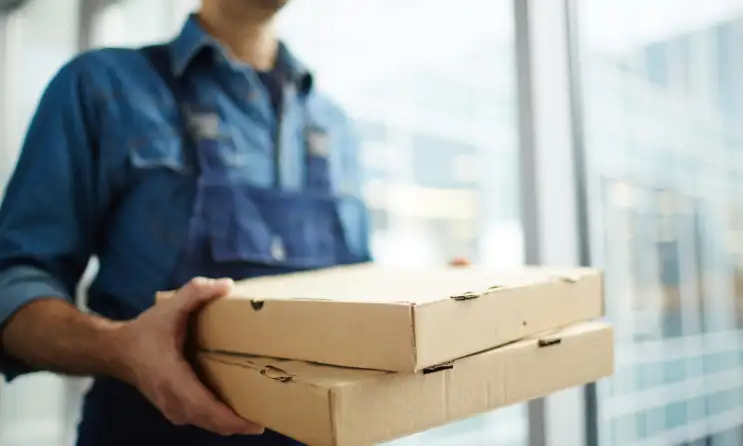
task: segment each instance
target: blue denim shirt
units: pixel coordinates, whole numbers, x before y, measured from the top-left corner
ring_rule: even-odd
[[[70,300],[91,256],[98,256],[101,267],[87,297],[90,308],[108,317],[130,318],[153,304],[155,291],[181,286],[173,278],[193,210],[195,180],[184,173],[189,169],[184,143],[184,123],[173,91],[148,61],[142,49],[103,49],[84,53],[62,68],[47,88],[34,117],[0,211],[0,323],[8,320],[20,307],[36,299],[52,297]],[[231,156],[241,175],[257,186],[273,187],[277,120],[268,92],[253,69],[230,61],[224,48],[205,33],[195,18],[190,17],[179,36],[167,45],[172,76],[188,86],[190,94],[216,106],[219,131],[233,152]],[[302,124],[307,115],[327,133],[332,182],[346,194],[361,195],[361,184],[356,141],[347,116],[314,89],[308,71],[282,46],[279,60],[297,85],[297,95],[284,101],[280,159],[281,188],[299,188],[304,174]],[[358,253],[368,254],[365,214],[340,214],[352,231],[348,241]],[[12,358],[0,355],[2,371],[10,378],[30,370]]]

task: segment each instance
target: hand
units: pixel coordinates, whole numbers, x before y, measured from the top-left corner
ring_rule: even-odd
[[[178,425],[193,425],[225,436],[239,434],[262,434],[263,428],[242,418],[215,397],[200,381],[183,355],[189,317],[196,310],[211,300],[228,294],[233,284],[231,280],[215,280],[196,278],[168,299],[154,306],[121,328],[122,349],[129,369],[122,378],[140,390],[164,415],[172,423]]]

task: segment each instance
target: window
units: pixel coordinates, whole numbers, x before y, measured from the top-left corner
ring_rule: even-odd
[[[743,49],[743,1],[640,1],[582,0],[578,3],[582,37],[581,63],[584,95],[588,191],[609,183],[609,190],[623,190],[630,199],[620,211],[612,200],[591,193],[591,214],[594,230],[590,237],[598,264],[606,267],[607,307],[621,334],[618,338],[618,369],[614,377],[599,386],[601,444],[623,446],[641,440],[656,444],[697,444],[712,428],[724,444],[741,444],[740,429],[742,405],[737,393],[743,364],[739,362],[740,275],[737,257],[739,224],[736,213],[740,206],[740,185],[733,180],[742,170],[734,141],[740,138],[742,68],[739,55]],[[639,420],[634,429],[625,429],[632,418]],[[636,386],[618,386],[635,379]],[[631,238],[623,245],[629,227]],[[603,256],[597,247],[607,245]]]

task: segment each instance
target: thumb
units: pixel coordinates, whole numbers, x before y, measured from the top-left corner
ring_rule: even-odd
[[[180,310],[189,313],[210,301],[229,294],[234,286],[234,282],[230,279],[219,279],[219,280],[200,278],[195,278],[180,290],[176,294],[173,299]]]

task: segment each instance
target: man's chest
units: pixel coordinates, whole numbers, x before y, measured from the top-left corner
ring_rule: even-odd
[[[243,89],[208,78],[188,81],[177,91],[163,82],[144,88],[132,82],[126,92],[107,101],[99,116],[101,165],[113,206],[108,208],[105,246],[101,253],[102,272],[116,277],[135,264],[138,270],[147,267],[159,272],[157,277],[168,277],[194,230],[195,218],[203,219],[196,229],[202,235],[206,232],[213,245],[224,238],[233,249],[241,237],[267,241],[265,251],[271,253],[271,243],[276,237],[256,237],[259,228],[276,228],[264,220],[273,208],[255,211],[268,195],[277,190],[276,196],[305,196],[314,201],[319,193],[335,203],[333,215],[337,214],[349,246],[359,251],[364,248],[365,227],[362,208],[353,201],[335,198],[345,194],[358,195],[360,179],[355,173],[356,159],[348,124],[339,112],[314,96],[302,97],[288,88],[280,111],[274,108],[266,91],[256,87]],[[317,208],[305,208],[310,201],[292,199],[298,205],[294,216],[305,215],[309,220]],[[287,234],[283,236],[288,254],[296,234]],[[228,235],[238,227],[245,229],[238,234]]]
[[[148,95],[135,90],[108,103],[102,115],[101,150],[112,169],[118,164],[134,179],[143,180],[151,171],[165,169],[178,174],[192,176],[196,173],[213,172],[261,187],[278,187],[291,190],[302,189],[317,172],[313,172],[318,160],[327,162],[330,184],[343,184],[343,166],[347,151],[351,149],[346,142],[348,130],[341,120],[336,119],[322,100],[311,95],[302,97],[292,87],[285,88],[280,107],[274,107],[266,90],[260,85],[238,87],[229,83],[218,83],[213,80],[191,81],[181,88]]]

